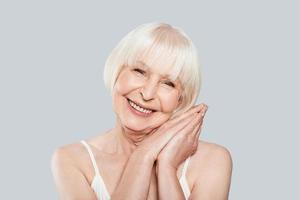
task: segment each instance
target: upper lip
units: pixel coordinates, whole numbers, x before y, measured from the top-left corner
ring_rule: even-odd
[[[133,102],[139,106],[143,108],[148,109],[153,111],[157,111],[155,109],[151,108],[148,107],[143,105],[144,104],[138,103],[137,102],[132,100],[128,98],[127,99]]]

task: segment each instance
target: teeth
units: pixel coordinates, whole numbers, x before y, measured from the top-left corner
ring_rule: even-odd
[[[129,100],[130,105],[136,109],[137,110],[144,113],[148,113],[147,114],[152,112],[152,111],[141,107],[137,105],[131,101]]]

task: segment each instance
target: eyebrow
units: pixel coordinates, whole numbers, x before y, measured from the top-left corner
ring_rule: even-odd
[[[143,65],[141,66],[148,68],[146,69],[150,69],[151,68],[142,61],[137,61],[139,63]],[[172,81],[170,77],[170,75],[164,75],[160,74],[163,78],[167,78],[170,79]],[[175,80],[174,80],[175,83],[177,81]]]
[[[138,61],[136,62],[142,64],[143,67],[149,68],[151,68],[142,61]]]

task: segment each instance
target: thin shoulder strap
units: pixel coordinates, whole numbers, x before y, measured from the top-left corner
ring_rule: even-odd
[[[185,177],[186,175],[187,168],[190,160],[190,155],[186,160],[183,167],[182,177]]]
[[[81,139],[81,143],[84,145],[88,152],[92,162],[95,172],[95,174],[99,175],[99,171],[95,158],[89,145],[86,141],[82,140]]]

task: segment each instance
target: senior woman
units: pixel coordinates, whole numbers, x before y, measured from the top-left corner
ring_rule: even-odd
[[[55,182],[61,199],[87,199],[138,200],[155,199],[168,200],[183,199],[224,200],[228,198],[231,179],[232,163],[229,151],[223,146],[199,140],[203,119],[208,108],[206,104],[195,105],[201,85],[201,72],[195,47],[187,35],[179,28],[163,23],[151,23],[141,25],[126,35],[113,50],[106,61],[104,71],[104,81],[112,97],[113,109],[116,116],[116,122],[113,128],[92,138],[58,148],[54,153],[52,159],[52,170]]]

